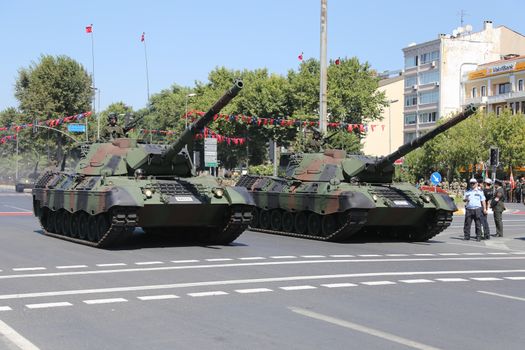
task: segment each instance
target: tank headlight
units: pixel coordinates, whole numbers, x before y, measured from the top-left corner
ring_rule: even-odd
[[[430,196],[426,195],[421,196],[423,197],[424,202],[429,203],[431,199]]]
[[[213,190],[212,191],[217,198],[222,198],[224,194],[224,189],[220,188],[213,188]]]
[[[375,202],[377,202],[378,198],[378,197],[375,193],[374,195],[373,193],[372,198],[374,201]]]
[[[144,193],[147,198],[151,198],[153,194],[153,191],[150,189],[146,189],[145,188]]]

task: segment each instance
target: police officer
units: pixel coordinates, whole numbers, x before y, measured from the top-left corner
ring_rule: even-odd
[[[501,185],[502,185],[500,180],[496,180],[494,185],[495,189],[494,196],[489,204],[492,209],[494,214],[494,220],[496,228],[496,237],[503,237],[503,229],[502,214],[506,209],[504,203],[504,191]]]
[[[472,220],[475,222],[475,226],[476,238],[478,242],[481,240],[481,216],[487,213],[485,199],[485,197],[482,190],[478,189],[478,184],[477,179],[473,178],[469,180],[470,189],[466,191],[463,197],[465,204],[464,238],[466,240],[470,240],[470,235]]]
[[[101,135],[101,139],[105,141],[109,141],[116,138],[125,137],[125,134],[123,128],[117,124],[117,117],[116,113],[110,113],[108,116],[108,123],[102,130]]]
[[[491,179],[487,177],[483,182],[483,193],[485,197],[485,208],[489,208],[490,201],[492,198],[492,181]],[[490,240],[490,231],[488,221],[488,217],[487,213],[484,213],[481,217],[481,222],[483,229],[484,238],[488,240],[489,238]]]

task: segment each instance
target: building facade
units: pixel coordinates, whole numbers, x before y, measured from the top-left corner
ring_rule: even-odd
[[[440,34],[437,39],[419,44],[412,44],[403,49],[405,63],[404,96],[404,143],[409,141],[431,129],[439,118],[449,115],[458,111],[462,105],[465,98],[461,84],[463,76],[485,62],[495,61],[508,54],[525,54],[525,36],[514,31],[504,26],[494,27],[491,21],[485,21],[481,32],[472,32],[471,26],[455,29],[452,35]]]

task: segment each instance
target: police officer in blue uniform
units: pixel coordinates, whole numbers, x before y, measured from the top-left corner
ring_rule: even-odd
[[[470,235],[472,220],[474,220],[475,224],[476,239],[479,241],[481,240],[481,216],[486,215],[487,211],[486,205],[485,198],[483,191],[478,188],[478,183],[476,179],[473,178],[469,180],[469,189],[465,193],[463,199],[465,203],[464,240],[470,240]]]

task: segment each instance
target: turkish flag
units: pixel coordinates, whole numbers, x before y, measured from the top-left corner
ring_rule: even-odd
[[[510,179],[509,183],[510,181],[511,190],[513,190],[516,186],[515,181],[513,176],[512,167],[510,167]]]
[[[143,32],[141,36],[141,42],[144,42],[145,40],[145,32]]]
[[[90,25],[85,27],[86,33],[92,33],[92,29],[93,25],[92,24]]]
[[[335,61],[335,65],[340,65],[340,60],[338,57]]]
[[[301,52],[298,56],[298,60],[301,61],[303,60],[303,52]]]

